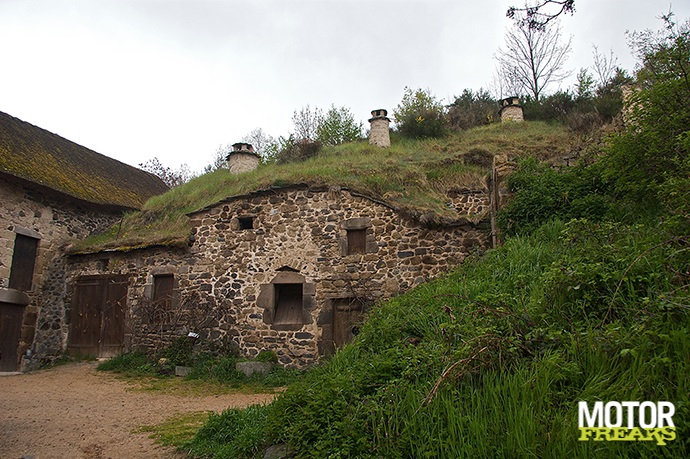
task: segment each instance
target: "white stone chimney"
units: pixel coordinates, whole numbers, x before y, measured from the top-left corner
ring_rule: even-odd
[[[523,109],[521,105],[517,96],[510,96],[512,97],[505,98],[499,101],[501,106],[500,110],[501,122],[520,122],[524,121]]]
[[[246,143],[236,143],[232,145],[233,151],[228,154],[226,158],[230,172],[233,174],[238,174],[254,170],[258,167],[260,161],[260,157],[254,150],[253,145]]]
[[[390,120],[387,116],[387,111],[384,109],[378,109],[371,112],[372,118],[368,120],[370,124],[369,144],[384,148],[391,146],[389,128]]]

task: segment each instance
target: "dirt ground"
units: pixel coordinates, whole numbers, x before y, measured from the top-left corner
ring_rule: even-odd
[[[30,458],[35,459],[71,458],[92,459],[165,459],[186,457],[170,448],[156,445],[147,433],[133,433],[133,430],[144,425],[155,425],[176,414],[198,411],[211,411],[220,412],[229,407],[240,407],[271,401],[273,394],[232,394],[205,396],[181,396],[148,392],[132,391],[130,383],[118,379],[111,374],[95,371],[96,363],[91,362],[65,365],[29,374],[0,376],[0,457],[8,459]]]

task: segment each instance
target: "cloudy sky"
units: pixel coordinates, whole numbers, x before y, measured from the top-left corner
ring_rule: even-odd
[[[0,110],[134,166],[155,156],[172,168],[184,163],[197,172],[211,162],[218,146],[236,142],[258,126],[274,137],[290,133],[292,113],[307,104],[325,109],[332,105],[348,107],[365,124],[373,108],[392,109],[400,102],[405,86],[427,88],[448,103],[465,88],[491,87],[496,55],[510,21],[504,16],[508,6],[520,3],[513,0],[0,0]],[[576,14],[562,18],[564,37],[574,37],[568,66],[574,70],[592,65],[592,44],[605,53],[612,49],[622,67],[631,70],[635,64],[626,41],[626,30],[660,29],[659,16],[672,8],[679,20],[690,18],[690,2],[654,0],[576,0]]]

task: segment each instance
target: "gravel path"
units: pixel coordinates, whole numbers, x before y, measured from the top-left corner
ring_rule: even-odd
[[[138,426],[157,424],[176,414],[197,411],[221,411],[231,406],[238,407],[267,402],[274,398],[272,394],[232,394],[198,397],[127,391],[128,383],[108,373],[96,372],[96,363],[76,363],[28,374],[0,376],[0,458],[19,459],[25,456],[34,459],[72,458],[91,459],[154,459],[185,458],[173,449],[155,445],[148,433],[132,433]]]

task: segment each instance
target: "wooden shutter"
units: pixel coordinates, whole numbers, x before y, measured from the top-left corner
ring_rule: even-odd
[[[348,254],[361,254],[366,253],[366,229],[355,229],[353,230],[347,230],[348,250]]]
[[[275,301],[274,324],[302,324],[303,294],[303,284],[275,284]]]

